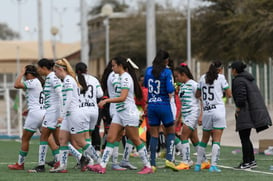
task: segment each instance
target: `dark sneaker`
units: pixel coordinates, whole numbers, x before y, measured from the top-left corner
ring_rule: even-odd
[[[45,172],[45,168],[44,165],[41,165],[37,166],[34,168],[30,170],[28,170],[28,173],[32,173]]]
[[[250,164],[250,168],[256,168],[257,167],[257,163],[254,159],[254,161],[252,161],[248,164]]]
[[[53,167],[55,166],[53,165],[57,162],[54,160],[46,162],[45,162],[48,166]]]
[[[87,166],[89,163],[90,159],[88,157],[82,156],[80,160],[80,163],[81,171],[86,171],[87,167]]]
[[[236,167],[234,167],[234,169],[241,170],[246,169],[250,169],[251,167],[250,163],[241,163]]]

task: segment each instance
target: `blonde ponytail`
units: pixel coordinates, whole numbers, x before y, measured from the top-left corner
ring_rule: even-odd
[[[70,64],[67,60],[68,59],[62,58],[64,59],[60,59],[55,62],[55,66],[57,66],[61,67],[66,71],[68,75],[72,76],[77,83],[78,86],[81,87],[78,81],[77,80],[76,75],[72,68]]]

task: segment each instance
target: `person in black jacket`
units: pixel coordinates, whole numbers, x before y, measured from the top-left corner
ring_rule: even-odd
[[[246,66],[243,62],[235,61],[228,67],[232,69],[231,73],[235,77],[232,81],[232,92],[234,101],[236,105],[236,111],[235,115],[236,121],[236,129],[239,133],[240,138],[242,146],[243,162],[238,165],[235,169],[243,169],[254,168],[258,166],[255,160],[252,142],[251,143],[250,137],[251,129],[254,128],[258,132],[262,131],[266,129],[272,125],[271,119],[266,107],[264,100],[257,85],[253,76],[249,72],[245,71]]]

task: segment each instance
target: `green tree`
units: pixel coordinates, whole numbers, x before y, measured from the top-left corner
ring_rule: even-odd
[[[194,54],[204,60],[213,60],[218,59],[228,61],[234,60],[257,61],[264,61],[268,59],[268,57],[272,56],[273,23],[273,15],[272,11],[273,7],[273,1],[269,0],[243,0],[239,1],[235,0],[210,0],[210,6],[202,7],[197,10],[193,19],[193,24],[194,28],[193,37],[195,34],[198,38],[193,42],[196,46]]]
[[[7,25],[8,24],[2,23],[0,23],[0,40],[11,40],[19,37],[19,34],[10,29]]]

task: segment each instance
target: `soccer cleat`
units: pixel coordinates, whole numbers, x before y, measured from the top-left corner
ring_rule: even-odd
[[[87,166],[89,163],[90,159],[89,158],[82,155],[81,159],[80,160],[80,164],[81,170],[82,172],[86,171],[87,167]]]
[[[174,171],[178,171],[178,170],[173,162],[172,162],[168,160],[166,160],[165,163],[165,167],[168,168],[172,169]]]
[[[20,166],[18,163],[13,164],[15,165],[8,165],[8,168],[11,170],[24,170],[24,164],[23,162]]]
[[[257,163],[254,159],[254,161],[252,161],[249,163],[250,165],[251,170],[252,168],[256,168],[257,167]]]
[[[57,161],[53,166],[53,168],[58,168],[60,165],[60,161]]]
[[[221,172],[221,170],[216,166],[210,166],[209,171],[210,172]]]
[[[93,171],[100,174],[105,174],[106,172],[106,168],[103,168],[99,163]]]
[[[195,164],[194,163],[193,160],[190,160],[188,163],[190,168],[191,167]]]
[[[88,165],[87,168],[89,171],[94,171],[95,172],[100,166],[100,164],[97,164],[93,165]]]
[[[124,171],[128,169],[120,166],[121,165],[116,164],[112,164],[112,170],[120,171]]]
[[[166,150],[162,150],[164,151],[159,152],[159,158],[165,158],[166,156]]]
[[[152,168],[150,167],[144,166],[142,170],[136,173],[141,174],[149,174],[154,172]]]
[[[138,168],[133,165],[128,161],[126,161],[122,160],[119,165],[120,166],[124,168],[126,168],[130,170],[135,170]]]
[[[210,162],[208,161],[204,161],[206,162],[202,162],[201,167],[201,169],[209,169],[210,167]]]
[[[66,168],[64,167],[60,167],[56,168],[52,168],[48,171],[51,173],[67,173],[68,172]]]
[[[264,154],[267,155],[273,155],[273,146],[269,146],[268,149],[264,150]]]
[[[45,162],[48,166],[53,167],[54,167],[54,166],[56,162],[57,161],[53,160],[51,161]]]
[[[182,162],[180,164],[176,166],[176,169],[181,170],[188,170],[190,168],[189,164]]]
[[[195,164],[194,171],[196,172],[200,172],[201,170],[201,165],[197,164]]]
[[[153,171],[153,173],[155,173],[157,169],[157,167],[155,166],[151,166],[151,167]]]
[[[41,165],[37,166],[34,168],[30,170],[28,170],[28,173],[32,173],[45,172],[45,168],[44,165]]]
[[[250,169],[251,167],[249,163],[240,163],[238,166],[234,167],[234,169],[239,170]]]

